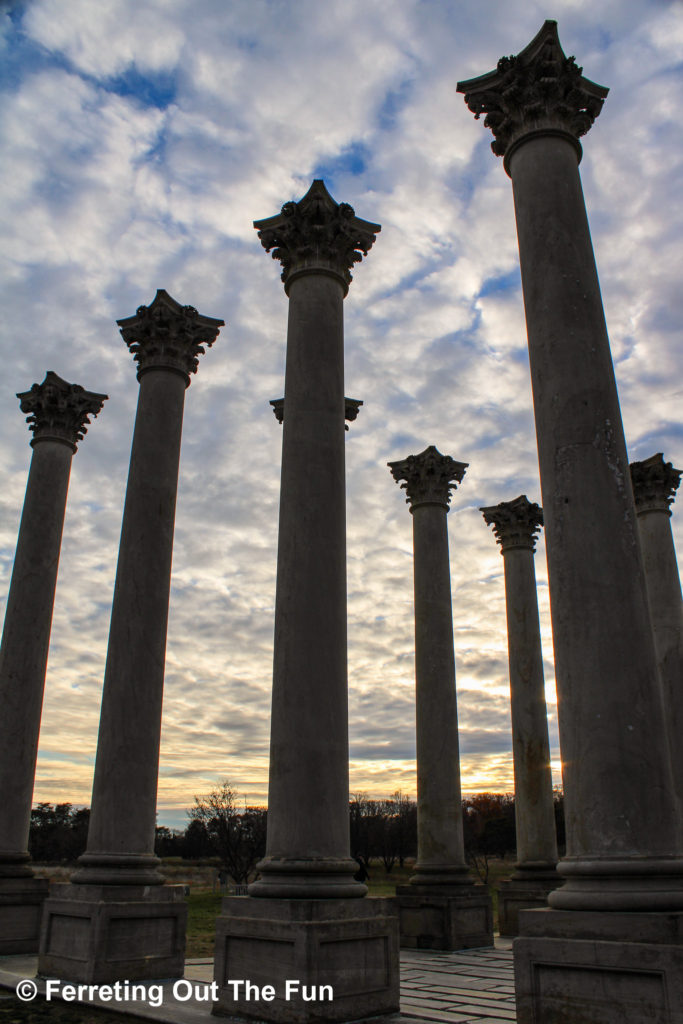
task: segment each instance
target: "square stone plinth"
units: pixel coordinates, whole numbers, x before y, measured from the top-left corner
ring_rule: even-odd
[[[96,984],[119,980],[142,980],[179,978],[183,976],[187,909],[184,897],[184,885],[143,886],[81,885],[67,883],[53,886],[51,894],[44,904],[38,971],[43,976]]]
[[[548,894],[561,884],[561,879],[558,877],[552,881],[544,880],[518,880],[513,878],[501,881],[497,887],[498,895],[498,908],[499,930],[500,935],[509,937],[516,936],[519,931],[519,911],[527,909],[542,909],[546,907]]]
[[[520,935],[513,943],[518,1024],[678,1024],[683,1024],[683,912],[651,913],[560,911],[542,909],[519,912]]]
[[[40,928],[43,905],[48,893],[48,882],[44,879],[30,877],[0,878],[0,955],[8,955],[37,952],[39,947]]]
[[[399,1011],[399,968],[398,921],[393,900],[380,898],[311,900],[226,897],[217,921],[214,978],[218,986],[218,999],[213,1008],[213,1013],[277,1022],[349,1021]]]
[[[408,885],[396,887],[400,921],[400,945],[405,948],[451,950],[493,946],[493,920],[491,898],[486,888],[478,884],[462,890],[448,893],[440,892],[438,887],[421,887]]]

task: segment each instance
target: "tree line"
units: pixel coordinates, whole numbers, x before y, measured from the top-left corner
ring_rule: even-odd
[[[155,852],[161,857],[175,857],[187,860],[212,860],[235,884],[242,885],[254,878],[258,861],[265,855],[267,808],[239,804],[239,796],[226,781],[207,796],[195,797],[195,804],[188,812],[188,824],[184,830],[173,830],[161,825],[156,828]],[[375,800],[362,793],[354,794],[349,805],[351,854],[359,863],[359,877],[365,877],[371,867],[389,872],[417,855],[417,806],[415,800],[397,791],[391,797]],[[491,859],[514,856],[516,845],[514,795],[487,792],[464,798],[462,803],[465,852],[468,862],[481,880],[486,882]],[[90,812],[88,808],[75,808],[69,803],[58,804],[40,803],[32,811],[28,851],[35,862],[71,864],[85,851]],[[554,798],[559,847],[563,848],[565,840],[562,792],[556,789]]]

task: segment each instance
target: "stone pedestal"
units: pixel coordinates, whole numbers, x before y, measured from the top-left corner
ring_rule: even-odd
[[[277,1022],[347,1021],[394,1012],[399,1010],[398,945],[398,923],[391,899],[256,899],[249,897],[226,898],[217,924],[214,977],[219,987],[219,1000],[214,1006],[213,1013]],[[233,983],[241,978],[251,983],[252,989]]]
[[[0,879],[0,955],[9,955],[37,952],[39,945],[40,927],[44,901],[48,894],[49,887],[46,879],[31,877],[6,877]]]
[[[498,912],[499,932],[501,936],[513,937],[519,934],[519,915],[522,910],[546,908],[549,894],[562,883],[555,869],[546,869],[545,878],[541,866],[536,870],[530,871],[527,878],[522,868],[518,865],[510,879],[501,881],[497,886],[498,898]]]
[[[489,893],[482,887],[475,887],[465,860],[463,828],[447,520],[451,492],[463,478],[467,464],[459,463],[430,446],[421,454],[388,464],[395,480],[405,489],[413,520],[414,558],[418,855],[410,885],[397,888],[401,927],[401,944],[411,948],[453,949],[493,944],[492,916]]]
[[[90,416],[97,416],[107,396],[87,391],[79,385],[69,384],[49,370],[43,383],[18,396],[33,434],[31,445],[33,450],[5,617],[0,654],[0,900],[0,952],[6,954],[38,951],[41,904],[47,893],[47,882],[33,878],[29,863],[28,840],[50,632],[71,463],[79,441],[84,437]]]
[[[578,167],[582,149],[577,138],[589,131],[608,91],[583,77],[581,69],[561,50],[555,22],[548,22],[520,55],[502,58],[492,73],[457,85],[477,117],[484,113],[495,138],[493,147],[512,179],[528,337],[546,537],[564,784],[567,853],[557,866],[565,882],[548,896],[552,909],[593,914],[617,925],[609,942],[614,959],[639,967],[637,934],[618,925],[632,911],[661,912],[664,919],[683,910],[683,857],[661,688],[649,612],[642,557],[616,385]],[[601,1024],[617,1018],[618,1006],[619,983],[606,959],[596,955],[593,971],[577,971],[571,957],[584,948],[579,917],[564,916],[565,955],[548,984],[538,982],[531,995],[533,1013],[524,1020]],[[647,964],[645,970],[625,978],[636,1009],[628,1021],[646,1020],[643,1009],[651,999]],[[515,945],[515,961],[521,977],[530,973],[531,944],[521,938]],[[649,1018],[667,1024],[676,1019],[681,1004],[660,1002],[661,1012]],[[520,936],[525,936],[527,916],[545,911],[522,912]],[[679,986],[681,961],[671,965]]]
[[[107,654],[87,847],[70,882],[68,915],[62,908],[66,895],[46,901],[46,919],[58,921],[60,971],[64,977],[85,981],[102,971],[109,978],[160,978],[162,969],[182,975],[182,940],[174,933],[174,957],[169,953],[170,925],[156,926],[157,901],[166,909],[177,897],[152,891],[163,884],[154,850],[160,734],[174,523],[185,392],[205,345],[212,345],[223,321],[200,315],[192,306],[181,306],[161,289],[149,307],[141,306],[134,316],[120,321],[121,333],[138,364],[139,395],[123,518]],[[55,964],[51,929],[42,931],[39,971],[48,975]],[[117,921],[127,917],[123,905],[129,899],[131,924],[113,926],[116,939],[109,937],[109,905],[117,904]],[[69,965],[69,928],[79,937]],[[181,927],[184,916],[174,909],[175,928]],[[108,954],[112,941],[118,951],[114,958]]]
[[[50,899],[46,901],[42,924],[39,972],[43,976],[94,984],[123,980],[135,981],[179,977],[184,974],[185,935],[187,908],[184,897],[185,887],[181,885],[155,886],[74,885],[67,883],[52,886]]]
[[[493,946],[493,920],[491,899],[487,887],[479,884],[452,887],[449,895],[447,886],[414,886],[409,884],[395,887],[400,917],[400,945],[405,948],[441,950],[453,950]]]
[[[504,559],[510,683],[512,738],[515,785],[515,806],[517,862],[513,876],[500,884],[498,891],[499,930],[501,935],[517,935],[517,916],[520,909],[545,906],[549,892],[561,884],[555,868],[558,858],[542,652],[534,564],[535,537],[543,522],[542,509],[522,495],[517,499],[481,509],[486,523],[493,526]]]
[[[353,879],[358,866],[350,855],[349,819],[344,424],[350,403],[344,397],[343,301],[351,280],[350,269],[372,246],[380,226],[359,219],[348,204],[337,204],[318,179],[299,203],[285,203],[280,214],[254,223],[264,248],[280,261],[289,307],[284,403],[273,404],[283,429],[266,856],[246,899],[226,900],[218,922],[215,979],[220,989],[216,1012],[274,1021],[349,1020],[390,1012],[398,1007],[398,962],[397,925],[388,900],[364,900],[368,888]],[[229,980],[238,978],[273,986],[273,999],[258,1002],[234,992]],[[335,992],[333,1000],[307,998],[318,986],[330,984]],[[302,990],[287,997],[286,980],[296,980]]]
[[[520,919],[523,936],[514,940],[515,983],[517,1024],[656,1024],[683,1024],[683,914],[574,912],[546,909],[521,912]]]

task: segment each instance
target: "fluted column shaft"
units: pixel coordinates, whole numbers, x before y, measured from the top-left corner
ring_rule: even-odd
[[[5,616],[0,655],[0,772],[2,799],[0,803],[0,876],[30,876],[28,840],[48,651],[69,479],[76,442],[84,433],[88,415],[97,414],[107,396],[87,392],[76,385],[70,385],[49,371],[45,382],[20,396],[23,411],[31,413],[33,434],[32,455]]]
[[[154,303],[137,311],[143,326],[130,317],[121,331],[139,362],[139,389],[109,634],[87,848],[72,879],[73,883],[154,885],[163,882],[154,848],[159,751],[173,539],[184,400],[195,351],[203,351],[196,341],[211,344],[223,322],[201,317],[190,307],[181,307],[164,292],[158,292]],[[166,348],[169,336],[175,336],[176,350]],[[165,353],[157,363],[159,346]]]
[[[264,248],[283,264],[282,278],[289,301],[284,407],[274,652],[268,815],[266,858],[258,864],[261,878],[249,887],[250,896],[296,899],[364,896],[368,888],[352,879],[358,865],[350,856],[348,804],[348,731],[344,429],[345,424],[343,303],[351,278],[349,269],[372,245],[380,226],[359,219],[348,204],[337,204],[319,179],[298,203],[285,203],[279,215],[254,223]]]
[[[517,848],[517,869],[526,872],[554,870],[558,859],[553,798],[548,727],[533,550],[521,548],[503,549],[505,578],[511,703],[511,716],[515,781],[515,805]]]
[[[438,505],[417,505],[413,510],[415,633],[417,793],[418,811],[418,854],[413,884],[452,881],[453,874],[468,874],[464,851],[458,727],[447,517],[447,509]]]
[[[515,782],[515,809],[517,852],[516,879],[554,874],[558,858],[542,651],[534,562],[535,536],[543,524],[543,510],[522,495],[515,500],[480,509],[487,524],[492,525],[504,560],[513,755]]]
[[[68,486],[74,448],[63,443],[46,440],[36,445],[33,450],[6,611],[0,654],[0,703],[2,707],[2,740],[0,744],[3,783],[0,807],[0,874],[30,874],[30,868],[19,866],[28,859],[28,838],[48,650]]]
[[[349,858],[348,801],[348,718],[347,695],[343,304],[343,282],[330,276],[314,274],[298,277],[290,287],[285,386],[286,406],[283,430],[272,706],[267,858],[295,861],[324,857],[342,861]]]
[[[565,795],[567,854],[557,870],[569,880],[548,898],[553,907],[568,909],[674,909],[683,906],[683,865],[667,746],[652,739],[666,734],[620,410],[578,166],[580,148],[576,136],[586,133],[607,91],[581,77],[581,70],[561,52],[554,23],[548,21],[534,41],[516,58],[502,58],[495,73],[458,84],[472,110],[484,112],[495,136],[494,151],[502,155],[512,180],[528,338],[546,535]]]
[[[87,881],[129,881],[140,865],[146,884],[163,881],[153,867],[159,863],[154,853],[157,785],[169,594],[177,486],[186,380],[173,370],[154,369],[141,378],[123,518],[106,663],[87,850],[79,863],[90,866]],[[86,881],[82,869],[75,880]]]
[[[415,873],[410,880],[412,885],[471,885],[464,852],[459,748],[447,518],[451,490],[462,480],[467,464],[459,463],[430,446],[423,453],[389,464],[394,479],[405,489],[413,520],[414,566],[418,850]]]
[[[672,767],[678,802],[679,819],[683,819],[683,667],[683,603],[680,578],[671,526],[671,507],[682,473],[664,460],[661,452],[644,461],[631,463],[630,467],[642,550],[653,635],[662,685]]]

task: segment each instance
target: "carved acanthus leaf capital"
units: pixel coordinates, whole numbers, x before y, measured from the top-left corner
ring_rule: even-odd
[[[480,508],[486,523],[493,526],[494,533],[503,553],[513,548],[535,549],[536,536],[543,524],[543,511],[538,504],[530,502],[524,494],[512,501],[502,502],[495,506]]]
[[[342,279],[345,295],[352,278],[350,270],[371,249],[381,226],[356,217],[354,210],[348,203],[338,204],[330,195],[322,180],[315,179],[306,195],[298,202],[285,202],[279,215],[253,222],[261,242],[267,252],[272,251],[273,258],[279,260],[283,268],[281,277],[286,291],[294,276],[308,272],[324,272],[333,274]]]
[[[345,398],[345,419],[352,422],[357,418],[361,406],[364,404],[362,400],[357,400],[349,398]],[[275,400],[270,400],[269,404],[272,406],[274,415],[281,425],[284,420],[284,398],[280,398]],[[345,430],[348,431],[349,427],[345,423]]]
[[[48,371],[42,384],[35,383],[29,391],[17,394],[22,412],[27,413],[27,422],[33,434],[32,445],[41,440],[55,440],[68,444],[75,452],[78,442],[82,440],[90,423],[90,416],[96,417],[107,399],[107,395],[87,391],[80,385],[68,383],[52,371]]]
[[[630,463],[631,477],[637,514],[653,511],[661,511],[671,515],[670,506],[675,499],[675,493],[679,485],[683,471],[677,469],[669,462],[665,462],[662,453],[658,453],[645,460]]]
[[[580,154],[580,145],[576,140],[588,132],[599,113],[609,90],[583,77],[582,68],[577,66],[574,57],[566,57],[559,40],[556,21],[548,20],[528,46],[516,56],[502,57],[498,62],[496,70],[476,78],[458,83],[457,90],[464,93],[465,102],[477,119],[485,113],[485,126],[491,129],[494,139],[491,147],[495,155],[506,157],[506,165],[514,144],[530,133],[561,133],[572,137]]]
[[[192,305],[181,306],[164,290],[160,288],[150,306],[139,306],[135,315],[117,321],[121,334],[138,364],[138,378],[144,372],[151,369],[168,369],[181,373],[189,383],[189,374],[197,372],[198,356],[213,344],[224,321],[201,315]]]
[[[407,493],[406,501],[411,507],[411,512],[417,507],[428,504],[436,504],[448,509],[451,498],[451,489],[455,490],[463,478],[468,464],[456,461],[449,456],[442,455],[434,446],[430,446],[418,455],[411,455],[402,460],[388,463],[393,477]]]

